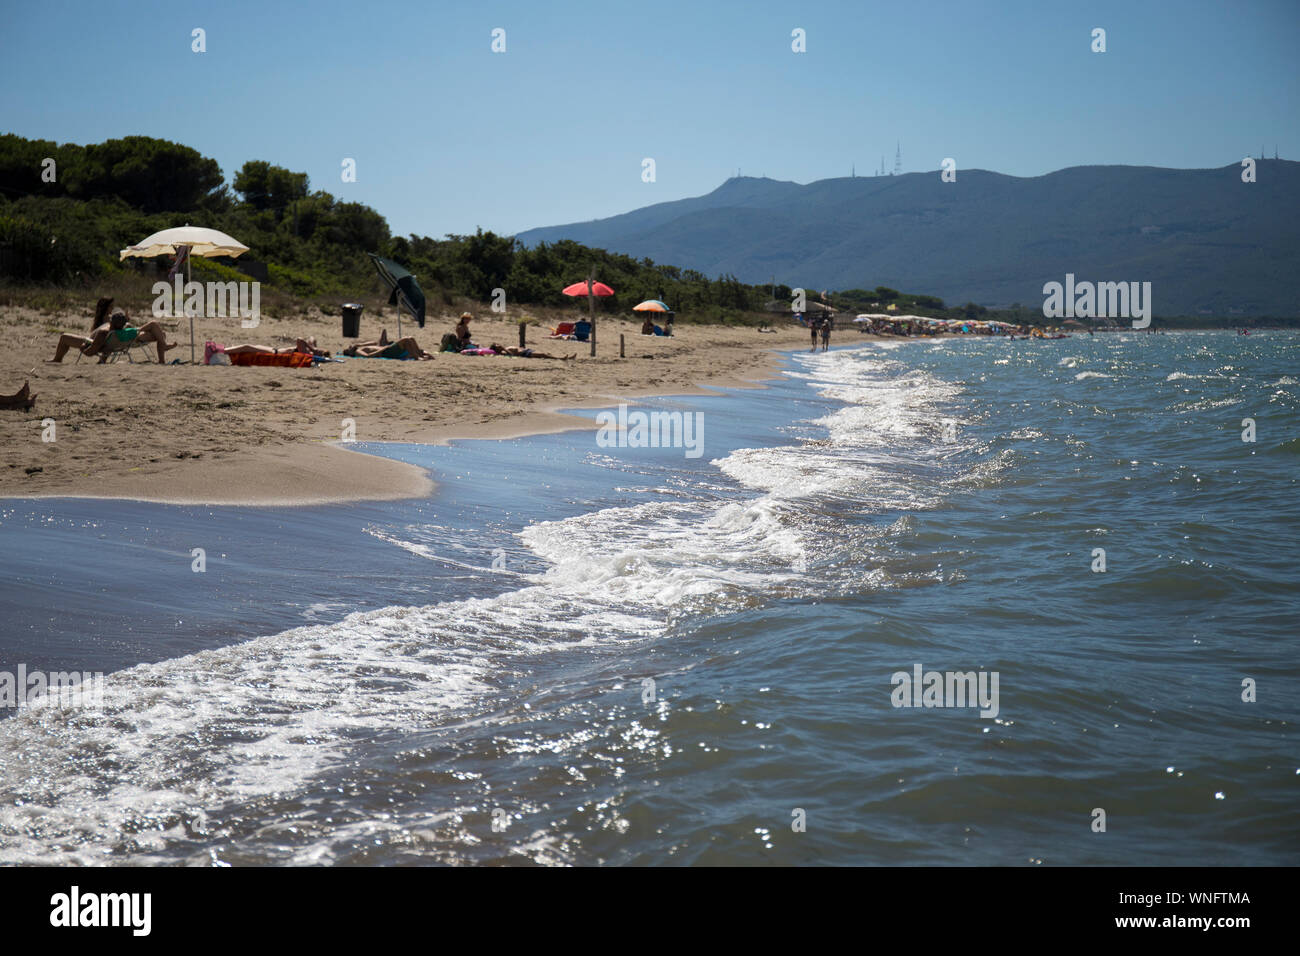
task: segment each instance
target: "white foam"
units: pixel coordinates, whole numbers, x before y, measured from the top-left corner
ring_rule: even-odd
[[[531,525],[518,537],[547,567],[538,574],[511,573],[523,585],[496,597],[375,611],[107,675],[101,710],[23,712],[0,723],[0,863],[163,862],[169,847],[201,831],[205,817],[270,794],[293,794],[349,759],[354,742],[473,714],[511,677],[511,662],[564,648],[660,637],[680,613],[718,613],[786,588],[799,588],[803,569],[821,556],[825,530],[805,499],[851,497],[855,507],[925,507],[941,492],[911,478],[913,464],[963,447],[940,432],[958,425],[946,409],[957,388],[890,360],[887,346],[802,356],[792,374],[841,407],[805,425],[821,436],[816,444],[739,450],[713,464],[756,496],[649,501]],[[424,558],[484,573],[494,570],[444,555],[399,533],[370,529],[375,536]],[[297,853],[300,863],[332,860],[332,842],[349,838],[342,830]],[[826,525],[839,533],[844,523],[830,517]],[[822,593],[825,580],[806,585]]]

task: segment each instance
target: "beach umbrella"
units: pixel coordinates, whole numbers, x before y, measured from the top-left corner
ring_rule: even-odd
[[[157,232],[138,243],[120,251],[120,260],[130,257],[151,257],[176,254],[179,247],[188,247],[190,255],[209,257],[229,256],[236,257],[248,251],[248,247],[219,230],[187,225]]]
[[[575,297],[584,295],[588,297],[589,309],[589,319],[592,329],[590,337],[591,345],[591,355],[595,356],[596,342],[594,307],[594,297],[599,296],[604,297],[613,296],[615,293],[613,289],[604,283],[598,282],[589,276],[586,280],[569,285],[562,290],[563,295]]]
[[[389,305],[398,305],[398,337],[401,338],[401,309],[405,308],[417,322],[420,328],[425,326],[426,306],[425,296],[414,275],[395,261],[372,254],[368,254],[375,266],[381,278],[390,290]]]
[[[659,300],[647,300],[633,307],[633,311],[645,312],[672,313],[672,310],[663,302]]]
[[[152,258],[162,255],[177,255],[179,265],[183,264],[187,284],[190,276],[190,257],[194,255],[205,257],[236,257],[248,251],[248,247],[226,234],[218,230],[186,224],[157,232],[135,244],[120,251],[120,261],[130,257]],[[190,315],[191,344],[191,362],[195,362],[194,316]]]
[[[584,280],[565,287],[562,291],[563,294],[571,297],[588,296],[589,292],[588,284],[591,284],[590,294],[595,296],[606,297],[614,295],[614,290],[606,284],[596,281]]]

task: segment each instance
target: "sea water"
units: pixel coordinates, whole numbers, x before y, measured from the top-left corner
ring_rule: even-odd
[[[428,467],[440,484],[429,500],[295,509],[188,508],[93,500],[8,501],[0,509],[0,670],[104,672],[102,698],[90,705],[0,711],[0,862],[252,864],[1294,864],[1300,860],[1298,584],[1300,335],[1121,333],[1054,341],[868,339],[824,353],[791,354],[769,388],[639,402],[637,409],[702,415],[704,452],[597,444],[595,427],[510,441],[360,447]],[[940,692],[926,703],[918,683],[929,672],[996,676],[996,716]],[[914,706],[899,706],[897,674],[918,676]]]

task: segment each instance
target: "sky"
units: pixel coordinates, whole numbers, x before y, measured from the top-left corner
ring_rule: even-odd
[[[480,227],[502,233],[614,215],[650,204],[709,193],[734,174],[806,182],[893,167],[899,143],[904,172],[935,171],[950,156],[957,166],[1031,177],[1075,165],[1116,164],[1195,168],[1220,167],[1261,152],[1300,160],[1300,0],[1061,2],[677,2],[343,2],[105,0],[37,3],[0,0],[0,132],[84,144],[138,133],[184,143],[219,162],[229,181],[246,160],[259,159],[309,174],[312,187],[377,208],[397,234],[465,234]],[[356,160],[356,182],[342,182],[343,160]],[[1105,29],[1106,51],[1092,52],[1095,28]],[[192,50],[195,28],[205,30],[205,53]],[[805,52],[793,52],[794,30],[803,30]],[[504,30],[504,53],[491,49],[497,29]],[[645,159],[654,159],[654,182],[644,181]]]

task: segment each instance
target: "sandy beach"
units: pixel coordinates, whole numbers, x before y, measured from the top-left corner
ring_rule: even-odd
[[[49,364],[60,331],[88,334],[93,301],[80,313],[49,315],[27,308],[5,308],[0,316],[6,347],[0,354],[0,392],[11,394],[28,381],[37,403],[30,411],[0,410],[0,497],[72,496],[137,499],[181,504],[302,505],[351,500],[382,500],[424,496],[432,489],[431,477],[417,467],[356,452],[340,444],[346,418],[355,421],[355,441],[440,443],[455,439],[496,438],[590,426],[555,409],[605,405],[642,395],[691,393],[703,388],[754,385],[773,374],[777,350],[806,347],[808,332],[787,322],[771,335],[746,327],[680,325],[672,338],[641,336],[639,321],[608,319],[599,324],[599,356],[590,358],[588,344],[548,339],[546,325],[528,326],[528,346],[543,352],[578,356],[569,361],[439,354],[431,361],[351,359],[310,369],[146,364],[121,359],[109,365],[69,353],[60,364]],[[314,336],[319,347],[336,353],[346,345],[337,316],[263,317],[259,328],[243,330],[235,319],[195,319],[199,362],[205,340],[289,347],[299,337]],[[476,343],[518,344],[517,319],[483,312],[472,326]],[[452,313],[430,316],[423,330],[402,324],[430,352],[456,321]],[[396,316],[390,309],[381,317],[366,313],[360,341],[396,334]],[[167,358],[190,358],[188,321],[169,320],[169,338],[184,343]],[[832,344],[860,339],[852,330],[838,333]],[[539,319],[573,319],[573,311],[557,312]],[[626,358],[619,358],[619,332],[626,337]],[[51,418],[54,441],[44,441]]]

